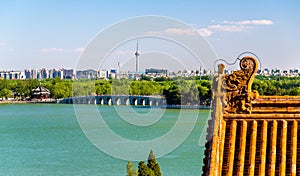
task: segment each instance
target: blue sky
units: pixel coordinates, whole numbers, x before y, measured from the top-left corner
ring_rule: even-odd
[[[0,5],[0,70],[21,70],[25,68],[63,68],[70,68],[75,67],[78,58],[88,44],[97,34],[113,24],[135,16],[154,15],[165,16],[180,20],[198,30],[214,49],[218,57],[233,61],[242,51],[252,51],[260,57],[263,68],[300,68],[299,50],[300,44],[300,11],[300,2],[296,1],[219,1],[215,0],[207,1],[181,1],[177,0],[163,1],[156,0],[148,1],[134,0],[120,1],[54,1],[25,1],[1,0]],[[135,43],[129,43],[134,51]]]

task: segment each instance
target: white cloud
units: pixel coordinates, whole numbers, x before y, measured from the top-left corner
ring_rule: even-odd
[[[191,29],[187,29],[175,28],[169,28],[167,29],[166,29],[162,31],[150,31],[145,33],[145,34],[154,35],[168,34],[181,35],[195,35],[196,33],[196,31]]]
[[[260,20],[251,20],[235,21],[223,21],[224,24],[239,25],[272,25],[273,23],[273,21],[264,19]]]
[[[162,31],[153,31],[147,32],[144,34],[153,35],[160,35],[164,34],[179,35],[194,35],[199,34],[203,36],[204,37],[210,36],[212,33],[213,32],[206,28],[196,29],[190,29],[174,28],[169,28],[167,29],[166,29]]]
[[[251,26],[235,25],[221,25],[217,24],[219,25],[211,25],[207,27],[210,29],[219,31],[232,32],[240,32],[246,30],[244,29],[248,29],[252,28]]]
[[[272,25],[274,21],[263,19],[259,20],[252,20],[234,21],[228,21],[226,20],[218,24],[214,25],[212,25],[208,26],[208,29],[217,31],[234,32],[240,32],[244,31],[248,29],[254,28],[254,26],[259,25]]]
[[[65,50],[61,48],[52,47],[54,48],[43,48],[39,51],[44,52],[48,52],[46,53],[53,52],[57,52],[55,53],[59,52],[63,52]]]
[[[167,34],[183,35],[195,35],[196,33],[196,31],[192,29],[188,29],[174,28],[168,28],[170,29],[166,29],[164,32]]]
[[[84,52],[85,48],[76,48],[72,51],[80,53]]]
[[[240,32],[244,31],[248,29],[254,28],[254,26],[261,25],[273,25],[273,20],[260,19],[258,20],[253,20],[233,21],[228,21],[226,20],[218,23],[214,20],[212,20],[212,23],[217,23],[214,25],[210,25],[205,28],[186,29],[178,28],[169,28],[165,30],[161,31],[151,31],[144,34],[155,35],[171,34],[174,35],[194,35],[198,33],[199,34],[204,37],[208,37],[210,36],[217,31],[230,32]]]
[[[202,28],[197,30],[198,32],[201,36],[206,37],[211,36],[213,32],[209,29],[207,28]]]

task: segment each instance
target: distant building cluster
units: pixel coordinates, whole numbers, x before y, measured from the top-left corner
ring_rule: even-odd
[[[295,68],[293,69],[280,69],[274,68],[276,69],[270,69],[267,68],[263,69],[259,69],[256,74],[256,75],[267,76],[274,76],[291,77],[296,77],[300,76],[300,70]],[[224,73],[226,74],[230,74],[233,72],[230,70],[224,70]]]
[[[0,71],[0,78],[3,79],[7,79],[11,80],[18,79],[25,79],[25,73],[20,71]]]
[[[52,78],[69,79],[104,79],[102,80],[111,79],[140,79],[142,75],[147,76],[152,78],[161,77],[170,77],[170,78],[179,76],[183,77],[212,75],[213,73],[212,71],[208,71],[204,69],[194,70],[182,70],[175,72],[170,72],[166,69],[149,68],[141,72],[124,71],[120,71],[116,69],[104,70],[95,70],[91,69],[74,71],[74,69],[49,69],[44,68],[40,69],[26,69],[23,71],[0,71],[0,79],[14,80],[23,79],[38,79],[40,80]]]
[[[274,68],[276,69],[270,69],[266,68],[262,70],[258,70],[257,74],[259,75],[270,76],[277,76],[292,77],[296,77],[300,76],[300,72],[299,69],[283,69],[285,70]]]
[[[49,69],[43,68],[41,69],[26,69],[23,71],[0,71],[0,79],[16,80],[19,79],[42,79],[55,78],[57,77],[63,79],[74,79],[74,73],[73,69]]]
[[[95,70],[91,69],[74,71],[74,69],[49,69],[43,68],[41,69],[26,69],[23,71],[0,71],[0,79],[14,80],[23,79],[39,79],[39,80],[51,78],[70,79],[101,79],[105,80],[110,79],[140,79],[142,75],[147,76],[152,78],[161,77],[170,77],[168,78],[177,77],[204,76],[213,75],[213,71],[208,70],[201,68],[198,70],[180,70],[176,72],[170,72],[166,69],[149,68],[141,72],[125,71],[120,71],[116,69],[104,70]],[[300,76],[300,69],[290,69],[286,70],[276,69],[271,69],[265,68],[265,69],[257,71],[257,75],[270,76],[296,77]],[[230,74],[233,72],[230,70],[225,70],[225,74]]]

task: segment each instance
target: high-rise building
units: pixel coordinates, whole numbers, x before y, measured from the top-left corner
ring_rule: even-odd
[[[20,71],[0,71],[0,78],[4,79],[11,80],[21,79],[22,72]]]
[[[145,71],[146,75],[151,76],[168,76],[168,70],[166,69],[161,69],[149,68],[151,69],[146,69]]]
[[[52,73],[53,77],[52,75],[53,78],[58,78],[63,79],[63,71],[61,70],[53,69],[53,75]]]
[[[41,79],[47,79],[49,76],[49,72],[46,68],[42,68],[40,72],[41,76]]]
[[[74,70],[72,69],[62,69],[63,71],[63,79],[74,79]]]
[[[97,71],[95,70],[90,69],[88,70],[80,70],[76,71],[76,79],[95,79],[97,76]]]
[[[37,71],[38,73],[37,69],[32,69],[31,72],[31,76],[30,74],[31,77],[29,78],[33,79],[37,79]]]
[[[51,69],[47,72],[49,72],[48,77],[49,78],[53,78],[53,69]]]
[[[97,75],[97,77],[101,79],[105,79],[108,78],[108,71],[106,70],[98,70]]]
[[[31,70],[29,69],[25,69],[24,71],[25,75],[25,79],[30,79],[31,77]]]

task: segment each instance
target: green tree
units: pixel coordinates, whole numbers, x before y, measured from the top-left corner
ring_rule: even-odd
[[[194,80],[186,80],[180,79],[175,81],[179,88],[181,96],[181,104],[187,105],[198,104],[199,98],[199,93],[196,84]]]
[[[154,154],[153,150],[151,150],[149,155],[148,157],[148,161],[147,165],[149,169],[153,171],[154,175],[155,176],[159,176],[163,175],[161,173],[160,167],[156,160],[156,158]]]
[[[8,98],[11,94],[11,90],[7,89],[8,88],[3,88],[0,92],[0,96],[2,99],[3,101],[3,98],[8,99]]]
[[[152,95],[156,92],[156,88],[153,83],[153,81],[146,81],[144,80],[139,82],[140,95]]]
[[[140,82],[138,81],[133,81],[130,85],[129,94],[132,95],[141,95],[140,86]]]
[[[0,90],[5,89],[3,88],[9,89],[10,87],[10,81],[8,80],[0,80]]]
[[[50,79],[43,81],[42,86],[50,90],[51,94],[51,97],[56,99],[63,98],[72,97],[72,81],[70,80],[61,80],[61,79],[57,77],[53,79]]]
[[[13,85],[12,90],[15,94],[15,98],[18,97],[22,99],[25,99],[26,89],[25,85],[25,81],[23,80],[16,80],[14,86]]]
[[[72,89],[71,85],[65,82],[59,82],[61,83],[56,83],[53,87],[51,92],[52,98],[58,99],[59,98],[64,98],[71,97],[72,95]]]
[[[154,176],[154,172],[150,169],[148,167],[145,163],[144,161],[140,161],[138,167],[138,176]]]
[[[138,174],[138,170],[132,168],[135,166],[129,161],[128,160],[127,167],[127,176],[137,176]]]
[[[96,89],[94,80],[75,80],[73,83],[73,96],[87,96],[95,93]]]
[[[151,150],[149,155],[148,157],[148,161],[147,166],[144,161],[140,161],[138,167],[138,176],[159,176],[163,175],[161,173],[160,167],[156,160],[156,158],[153,151]]]
[[[123,94],[127,95],[129,94],[130,84],[131,81],[124,79],[119,80],[115,79],[116,80],[112,80],[111,83],[112,94]]]
[[[109,81],[105,81],[101,80],[102,81],[96,81],[95,84],[95,93],[98,95],[107,95],[112,93],[112,87],[110,82]]]
[[[300,95],[300,88],[298,87],[299,88],[293,87],[287,90],[286,91],[287,95],[296,96]]]
[[[156,82],[161,82],[168,81],[168,78],[161,76],[162,77],[157,77],[153,80]]]
[[[152,80],[152,78],[148,76],[144,75],[142,75],[141,78],[141,80],[150,81]]]
[[[30,80],[26,80],[25,83],[25,89],[26,89],[25,93],[25,97],[30,97],[32,89],[33,89],[37,88],[40,83],[37,79],[28,79]]]
[[[181,103],[181,96],[180,91],[177,85],[173,83],[174,84],[171,84],[169,88],[164,89],[163,94],[165,96],[167,103],[167,104],[172,105],[180,105]]]

